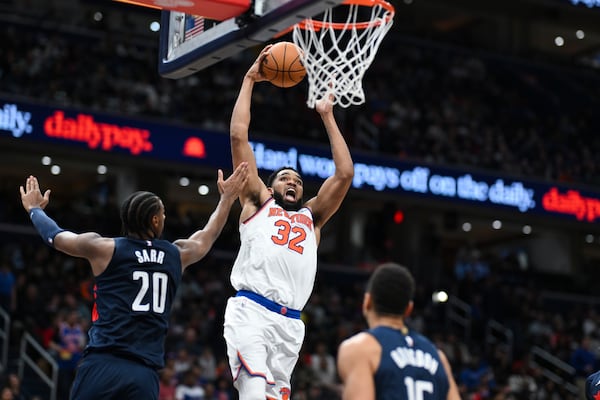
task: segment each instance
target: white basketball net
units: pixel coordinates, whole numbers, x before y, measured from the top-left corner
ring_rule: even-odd
[[[330,93],[334,95],[334,103],[346,108],[352,105],[359,105],[365,102],[362,80],[366,71],[371,64],[382,40],[392,26],[394,13],[393,8],[387,3],[373,0],[372,4],[347,4],[326,10],[322,15],[322,20],[309,18],[293,27],[293,42],[303,50],[302,60],[307,71],[309,89],[307,103],[310,108],[314,108],[317,100]],[[345,6],[350,10],[345,21],[340,23],[339,10]],[[364,15],[365,9],[371,12],[370,20],[366,22],[357,22],[357,18]],[[339,21],[333,21],[336,16]],[[385,3],[386,8],[380,3]]]

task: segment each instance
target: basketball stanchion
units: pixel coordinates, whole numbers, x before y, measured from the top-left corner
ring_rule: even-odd
[[[342,4],[328,9],[320,16],[306,19],[293,26],[293,42],[303,50],[302,61],[307,72],[309,90],[307,100],[308,107],[314,108],[316,100],[333,91],[334,103],[346,108],[352,105],[359,105],[365,103],[365,96],[362,85],[364,75],[374,59],[380,44],[392,25],[395,12],[394,7],[384,0],[346,0]],[[361,21],[359,19],[367,13],[371,17]],[[346,7],[348,14],[343,14]]]

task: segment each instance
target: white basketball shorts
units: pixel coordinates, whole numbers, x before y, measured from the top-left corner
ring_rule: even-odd
[[[246,376],[264,378],[266,383],[266,396],[276,399],[282,399],[282,390],[289,393],[291,376],[298,359],[305,335],[305,326],[303,320],[291,318],[269,310],[251,299],[244,297],[233,297],[228,300],[224,318],[224,336],[227,346],[228,357],[231,370],[236,388],[238,378],[242,379]],[[244,369],[248,374],[240,374]]]

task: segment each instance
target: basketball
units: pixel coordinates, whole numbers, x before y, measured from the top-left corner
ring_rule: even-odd
[[[297,85],[303,79],[306,74],[306,70],[301,60],[301,49],[292,42],[279,42],[271,47],[269,52],[263,60],[261,66],[261,72],[269,82],[276,86],[284,88],[288,88]]]

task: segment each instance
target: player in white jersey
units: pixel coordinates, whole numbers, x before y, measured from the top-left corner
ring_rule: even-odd
[[[252,92],[255,83],[266,80],[260,72],[259,66],[271,46],[265,47],[245,76],[232,114],[230,132],[233,166],[248,161],[249,171],[248,183],[240,196],[242,208],[240,216],[240,230],[241,246],[231,274],[231,283],[238,292],[236,296],[229,299],[225,313],[224,332],[230,365],[241,400],[291,399],[290,379],[304,339],[304,325],[299,314],[312,293],[317,265],[317,249],[322,228],[338,209],[347,193],[354,175],[354,168],[349,150],[334,118],[332,96],[326,96],[317,102],[316,109],[320,115],[329,138],[335,169],[334,173],[324,181],[315,197],[303,203],[303,182],[295,168],[286,167],[274,172],[265,184],[259,177],[253,151],[248,139]]]

